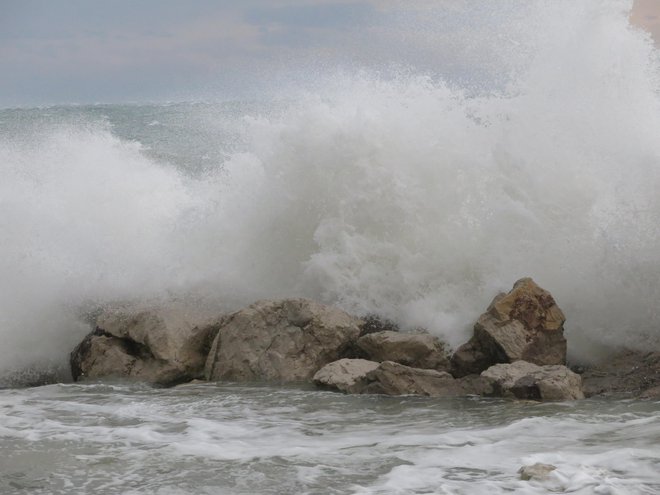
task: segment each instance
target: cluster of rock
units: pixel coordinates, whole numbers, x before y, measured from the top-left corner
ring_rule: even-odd
[[[498,295],[475,325],[473,337],[452,355],[438,338],[426,333],[401,333],[390,323],[352,316],[339,309],[303,299],[261,301],[231,314],[200,320],[189,314],[165,309],[107,309],[98,316],[94,330],[71,353],[71,366],[74,379],[97,379],[111,376],[132,378],[166,386],[198,379],[217,381],[313,382],[321,387],[354,394],[420,395],[438,397],[473,395],[496,396],[538,400],[571,400],[583,397],[581,376],[566,368],[566,341],[563,335],[564,316],[551,295],[528,278],[517,281],[510,293]]]

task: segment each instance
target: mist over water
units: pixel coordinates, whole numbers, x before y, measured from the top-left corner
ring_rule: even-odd
[[[471,55],[460,62],[447,57],[447,75],[439,61],[435,72],[410,68],[386,76],[373,70],[339,71],[321,76],[279,102],[148,106],[111,106],[0,111],[0,370],[61,364],[88,329],[84,313],[117,300],[191,298],[229,310],[265,297],[303,296],[335,304],[355,313],[379,313],[408,327],[423,326],[455,346],[467,339],[474,321],[498,291],[508,290],[516,279],[527,275],[552,292],[568,317],[567,336],[574,359],[589,360],[595,345],[644,347],[659,344],[660,214],[660,122],[658,55],[648,36],[627,24],[629,1],[573,2],[506,2],[476,14],[495,16],[467,20],[444,38],[453,40],[452,50],[440,45],[437,53]],[[466,17],[468,6],[456,1],[454,7]],[[439,41],[431,36],[410,46]]]

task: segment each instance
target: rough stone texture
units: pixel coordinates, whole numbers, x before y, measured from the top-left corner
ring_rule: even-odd
[[[493,392],[488,382],[477,376],[473,376],[458,380],[453,378],[449,373],[435,370],[414,368],[390,361],[385,361],[373,370],[368,372],[364,379],[357,380],[354,389],[355,393],[397,395],[418,395],[434,397],[451,397],[482,394],[487,395]]]
[[[358,393],[364,386],[361,382],[365,380],[368,373],[378,367],[379,363],[362,359],[343,359],[327,364],[316,373],[313,378],[314,383],[320,386],[337,390],[348,393]]]
[[[358,340],[357,345],[366,355],[368,359],[379,362],[386,361],[392,361],[412,367],[448,371],[449,367],[448,356],[443,344],[438,338],[428,334],[410,334],[388,331],[371,333],[362,337]]]
[[[582,390],[582,381],[580,376],[562,365],[550,365],[540,366],[523,361],[517,361],[510,364],[497,364],[482,373],[481,377],[490,382],[496,394],[505,397],[514,397],[520,399],[543,400],[555,401],[580,399],[584,398]]]
[[[550,293],[541,288],[530,278],[525,278],[516,282],[509,293],[496,296],[485,313],[478,320],[474,328],[474,334],[470,341],[459,348],[452,357],[451,364],[452,374],[457,377],[480,372],[497,363],[510,363],[518,360],[522,360],[541,365],[566,364],[566,341],[563,335],[563,324],[566,319]]]
[[[308,380],[323,366],[346,356],[354,346],[360,332],[361,320],[338,309],[303,299],[274,300],[260,301],[229,316],[222,324],[214,341],[206,363],[205,376],[209,380],[258,381],[276,381],[283,382]]]
[[[521,480],[526,481],[534,480],[541,481],[548,479],[550,473],[557,469],[556,466],[549,464],[537,463],[535,464],[521,467],[518,472]]]
[[[207,353],[218,326],[219,318],[214,321],[204,319],[184,311],[158,308],[146,309],[114,308],[103,311],[96,320],[96,329],[85,338],[73,351],[70,358],[72,374],[75,381],[85,378],[124,377],[161,385],[170,385],[190,380],[202,376]]]
[[[635,397],[650,398],[660,397],[660,352],[647,352],[627,350],[621,353],[611,356],[594,366],[588,367],[582,374],[584,392],[587,397],[596,396],[613,396],[625,398]]]

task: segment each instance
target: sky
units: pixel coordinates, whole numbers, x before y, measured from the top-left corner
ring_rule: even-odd
[[[406,15],[429,1],[373,0],[105,0],[0,0],[0,107],[40,105],[44,104],[186,100],[244,96],[265,86],[275,86],[285,72],[289,80],[303,78],[332,66],[353,67],[373,67],[391,62],[433,66],[443,61],[448,72],[466,77],[475,76],[459,58],[470,59],[469,46],[452,46],[452,36],[459,26],[470,26],[472,20],[451,7],[460,0],[441,0],[434,3],[446,9],[446,16],[426,25],[423,17]],[[660,40],[660,0],[636,0],[631,19],[635,24],[646,28]],[[482,16],[497,26],[497,16]],[[490,2],[473,3],[482,7]]]

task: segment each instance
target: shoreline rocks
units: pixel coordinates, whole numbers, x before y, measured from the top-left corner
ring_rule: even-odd
[[[564,315],[552,296],[528,277],[516,282],[509,293],[497,295],[475,324],[472,338],[451,356],[443,342],[428,333],[400,333],[395,324],[372,315],[361,319],[336,308],[305,299],[262,300],[229,315],[202,314],[181,307],[157,308],[126,307],[105,309],[96,318],[94,328],[71,353],[70,365],[74,380],[114,377],[134,379],[158,385],[170,386],[198,379],[213,381],[312,382],[320,387],[355,394],[415,395],[442,397],[474,395],[532,400],[577,400],[585,396],[660,397],[660,352],[625,352],[598,365],[574,372],[566,368],[566,340],[563,335]]]

